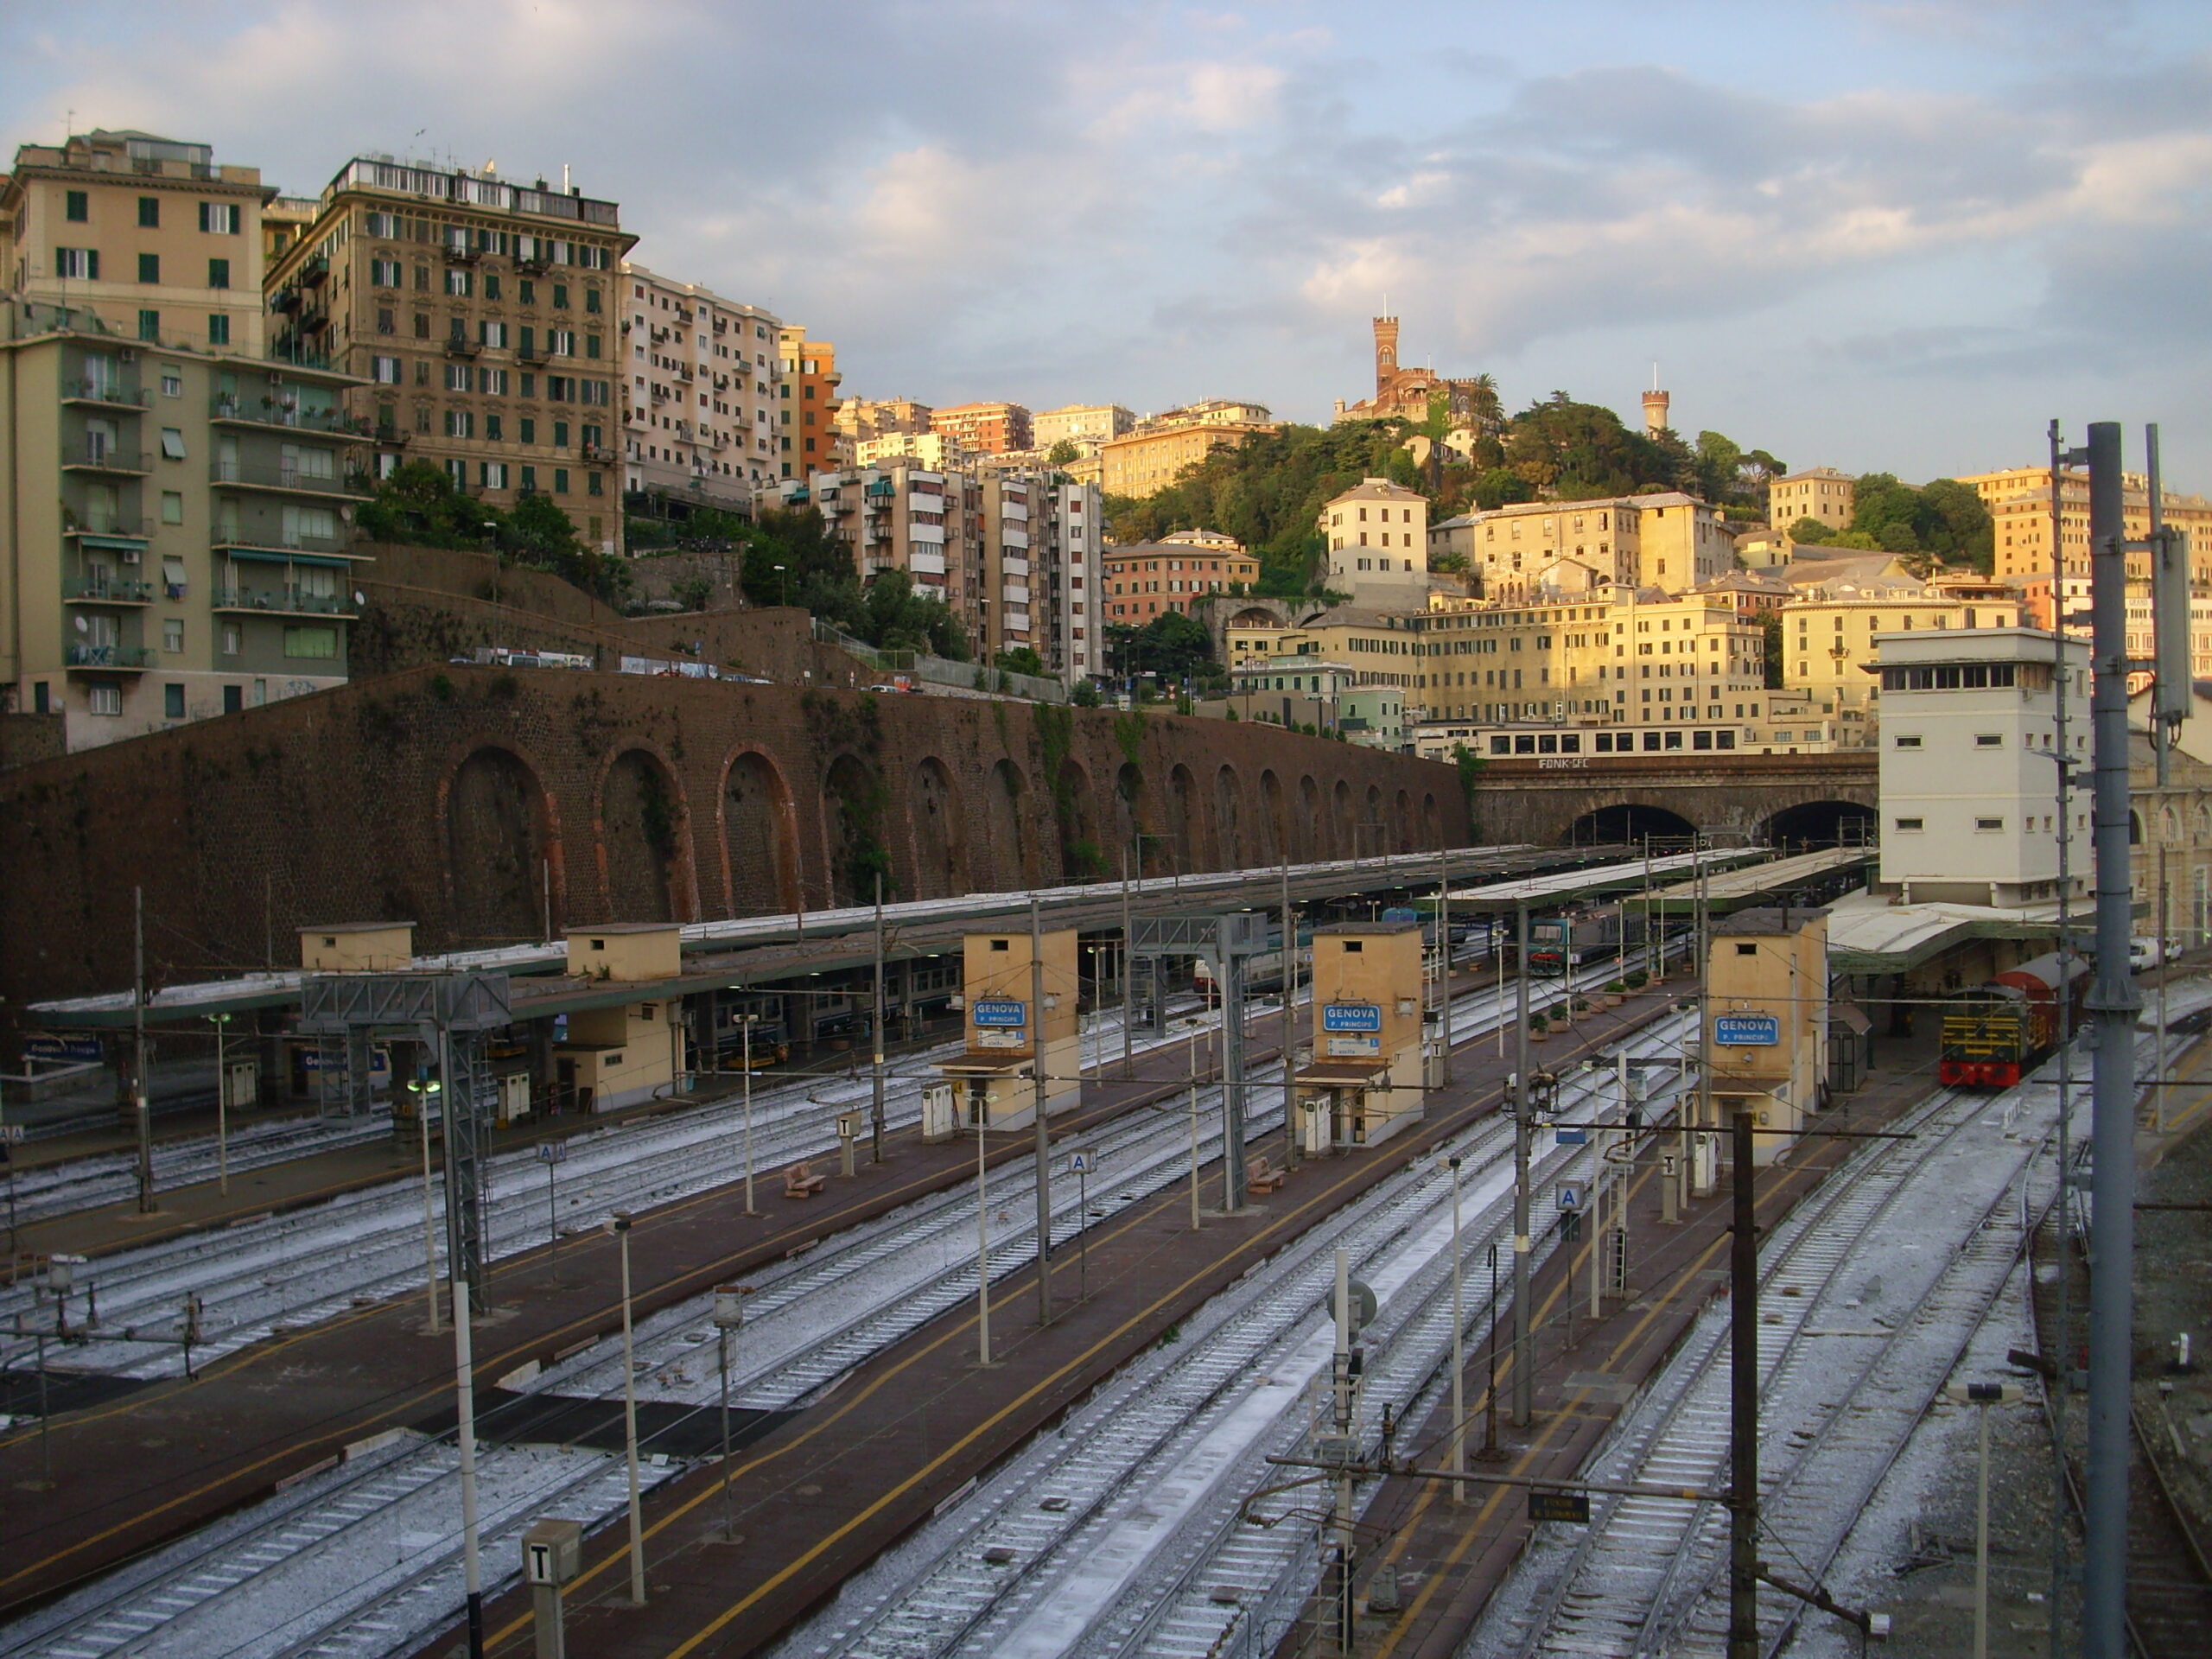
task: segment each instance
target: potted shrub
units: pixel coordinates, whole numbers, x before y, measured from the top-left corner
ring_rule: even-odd
[[[1590,1010],[1591,1005],[1587,999],[1579,995],[1573,999],[1573,1013],[1577,1015],[1586,1014]]]
[[[1547,1039],[1548,1035],[1548,1020],[1545,1014],[1540,1013],[1532,1015],[1529,1023],[1530,1041],[1542,1041]]]
[[[1616,979],[1607,982],[1604,988],[1605,1005],[1609,1007],[1618,1007],[1622,1004],[1627,988],[1623,981]]]
[[[1630,991],[1640,990],[1648,984],[1649,976],[1646,971],[1638,968],[1625,976],[1625,985]]]

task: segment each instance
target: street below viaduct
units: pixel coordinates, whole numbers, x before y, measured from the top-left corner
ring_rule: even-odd
[[[1855,823],[1871,830],[1877,798],[1878,755],[1871,750],[1806,755],[1727,754],[1543,756],[1486,761],[1473,790],[1474,830],[1481,842],[1548,845],[1681,839],[1701,831],[1773,842],[1834,841]]]

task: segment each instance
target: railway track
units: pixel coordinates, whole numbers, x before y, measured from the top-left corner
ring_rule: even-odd
[[[1313,1559],[1309,1531],[1294,1525],[1260,1531],[1237,1522],[1243,1498],[1267,1473],[1266,1456],[1299,1446],[1309,1427],[1314,1382],[1325,1373],[1332,1339],[1325,1306],[1335,1250],[1344,1249],[1378,1298],[1378,1319],[1362,1337],[1370,1358],[1362,1385],[1365,1414],[1402,1414],[1431,1386],[1451,1349],[1449,1178],[1425,1161],[1313,1227],[1191,1319],[1176,1342],[1130,1365],[1052,1435],[1040,1438],[977,1491],[850,1583],[834,1603],[778,1647],[779,1658],[918,1659],[942,1655],[1037,1656],[1211,1652],[1249,1625],[1277,1580],[1299,1578]],[[1448,1148],[1466,1159],[1463,1249],[1473,1262],[1510,1224],[1511,1122],[1493,1116],[1463,1132]],[[1537,1155],[1535,1230],[1549,1239],[1553,1180],[1591,1152],[1587,1146],[1546,1148]],[[1561,1117],[1572,1122],[1610,1098],[1611,1079],[1581,1073],[1564,1086]],[[1669,1015],[1631,1043],[1632,1052],[1673,1053],[1689,1025],[1685,1016]],[[1484,1317],[1487,1300],[1478,1294],[1465,1307],[1471,1327]]]
[[[0,1633],[0,1659],[89,1659],[118,1651],[225,1659],[381,1655],[403,1651],[449,1619],[461,1599],[458,1498],[450,1445],[421,1440],[319,1477],[243,1515],[184,1538]],[[966,1185],[926,1197],[760,1274],[740,1351],[739,1403],[754,1410],[794,1406],[974,1290],[975,1193]],[[526,1520],[551,1513],[595,1524],[623,1506],[620,1457],[539,1446],[499,1446],[499,1408],[480,1418],[480,1471],[488,1489],[484,1554],[496,1580],[519,1554],[513,1537]],[[1114,1211],[1185,1178],[1188,1122],[1179,1109],[1130,1115],[1085,1135],[1103,1165],[1084,1211],[1073,1190],[1059,1192],[1052,1229],[1057,1249]],[[711,1298],[696,1298],[645,1321],[636,1336],[639,1397],[684,1408],[658,1434],[664,1440],[719,1406],[719,1385],[706,1344]],[[1035,1253],[1027,1168],[1007,1166],[987,1184],[987,1202],[1014,1220],[992,1243],[993,1278],[1018,1271]],[[529,1396],[620,1397],[620,1343],[601,1343],[523,1385]],[[1453,1032],[1463,1039],[1490,1028],[1500,1014],[1500,993],[1490,988],[1455,999]],[[1188,1015],[1147,1041],[1173,1042],[1205,1027],[1204,1016]],[[333,1558],[391,1563],[371,1573],[334,1571]],[[1275,1121],[1265,1109],[1252,1114],[1255,1131]],[[1218,1154],[1211,1131],[1200,1154]]]
[[[1818,1583],[1863,1508],[1999,1295],[2023,1249],[2035,1159],[2056,1109],[2050,1089],[2033,1083],[1998,1099],[1947,1090],[1906,1120],[1916,1140],[1874,1143],[1802,1198],[1761,1248],[1760,1347],[1762,1553]],[[1459,1650],[1468,1656],[1668,1656],[1725,1654],[1726,1515],[1716,1502],[1605,1495],[1573,1541],[1543,1540],[1532,1549]],[[1728,1319],[1725,1301],[1707,1312],[1589,1465],[1588,1478],[1609,1484],[1656,1483],[1717,1492],[1726,1486],[1729,1453]],[[1761,1594],[1761,1651],[1772,1655],[1786,1642],[1803,1609],[1773,1591]]]
[[[2168,1456],[2138,1404],[2130,1412],[2126,1626],[2131,1648],[2139,1659],[2195,1659],[2205,1651],[2205,1633],[2212,1625],[2212,1541],[2199,1536],[2175,1495],[2167,1466]],[[2088,1281],[2085,1249],[2089,1218],[2077,1195],[2066,1258],[2059,1258],[2056,1211],[2037,1229],[2034,1252],[2038,1267],[2051,1267],[2071,1276],[2075,1344],[2086,1329]],[[2061,1463],[2073,1517],[2081,1520],[2086,1459],[2081,1433],[2086,1423],[2086,1395],[2075,1395]],[[2057,1278],[2033,1274],[2028,1302],[2038,1351],[2051,1356],[2063,1347],[2056,1327]],[[2045,1421],[2056,1433],[2057,1421],[2046,1411]]]

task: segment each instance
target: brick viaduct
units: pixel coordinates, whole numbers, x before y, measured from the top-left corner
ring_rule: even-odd
[[[1840,824],[1858,817],[1871,821],[1876,802],[1878,757],[1871,751],[1805,755],[1599,755],[1491,760],[1483,767],[1475,787],[1474,814],[1478,838],[1487,842],[1549,843],[1636,841],[1643,836],[1686,836],[1693,830],[1719,831],[1769,842],[1833,839]]]
[[[1254,725],[1021,704],[570,671],[429,665],[0,773],[1,993],[11,1003],[128,987],[134,886],[144,887],[149,966],[156,983],[296,959],[294,929],[322,922],[411,918],[421,949],[465,948],[539,938],[548,925],[733,916],[864,901],[880,867],[894,897],[936,897],[1117,874],[1123,848],[1140,848],[1145,870],[1204,869],[1467,842],[1465,799],[1450,767]]]

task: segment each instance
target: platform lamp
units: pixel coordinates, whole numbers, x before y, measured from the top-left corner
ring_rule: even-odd
[[[227,1138],[227,1108],[230,1088],[226,1068],[226,1027],[234,1016],[228,1011],[206,1015],[213,1028],[217,1047],[219,1192],[226,1197],[228,1190]]]
[[[429,1335],[438,1335],[442,1330],[438,1300],[435,1250],[435,1202],[429,1127],[429,1108],[442,1090],[442,1082],[429,1077],[427,1059],[418,1058],[416,1077],[406,1084],[407,1091],[414,1096],[414,1108],[419,1131],[423,1174],[423,1223]]]
[[[629,1241],[633,1218],[628,1211],[617,1211],[605,1219],[603,1229],[619,1241],[623,1341],[624,1392],[627,1473],[627,1501],[632,1602],[641,1607],[646,1601],[637,1428],[633,1321]]]

